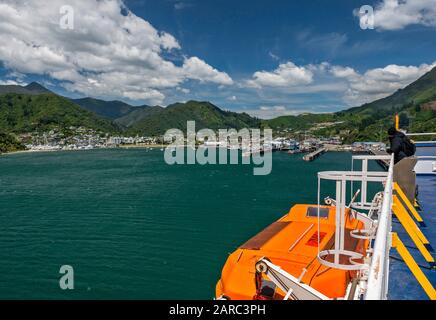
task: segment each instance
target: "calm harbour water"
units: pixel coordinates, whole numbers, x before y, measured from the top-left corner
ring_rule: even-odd
[[[160,150],[105,150],[20,154],[0,156],[0,298],[59,299],[210,299],[214,297],[215,285],[227,256],[242,243],[287,212],[294,203],[316,203],[316,172],[326,170],[342,170],[350,168],[351,155],[347,153],[328,153],[311,163],[302,162],[301,155],[274,153],[272,174],[265,176],[253,176],[251,165],[167,166]],[[75,274],[75,289],[64,291],[59,289],[59,267],[66,264],[73,265]]]

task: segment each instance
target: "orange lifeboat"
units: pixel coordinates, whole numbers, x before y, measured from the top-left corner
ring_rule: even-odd
[[[241,246],[230,255],[222,271],[221,279],[216,284],[216,298],[231,300],[269,300],[298,299],[298,296],[284,291],[283,287],[272,281],[257,266],[260,260],[268,261],[282,271],[294,278],[298,285],[314,292],[328,299],[343,299],[352,286],[357,275],[357,271],[352,268],[334,268],[322,262],[318,256],[319,251],[328,252],[334,248],[336,230],[335,226],[336,206],[320,206],[319,211],[317,205],[304,205],[300,204],[292,207],[288,214],[272,224]],[[347,252],[355,252],[363,259],[369,240],[364,237],[358,237],[352,236],[365,228],[364,223],[355,217],[348,207],[345,214],[343,241],[344,245],[343,250]],[[340,256],[341,265],[352,265],[359,262],[347,256]],[[333,262],[333,257],[325,257],[325,261]]]

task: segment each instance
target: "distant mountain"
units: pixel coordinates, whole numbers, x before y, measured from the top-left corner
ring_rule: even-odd
[[[130,127],[141,121],[146,118],[154,115],[164,110],[164,108],[159,106],[150,107],[146,106],[142,107],[137,107],[135,108],[130,112],[123,116],[116,119],[115,118],[115,123],[121,126],[122,127]]]
[[[239,113],[224,111],[209,102],[191,101],[184,103],[177,103],[153,112],[140,121],[133,124],[127,131],[132,134],[159,135],[164,134],[168,129],[175,128],[186,130],[187,121],[195,121],[197,130],[204,128],[208,128],[214,130],[230,128],[240,129],[245,127],[250,128],[260,127],[261,120],[252,117],[245,113]]]
[[[26,94],[35,95],[39,94],[52,93],[52,92],[36,82],[33,82],[25,86],[15,85],[0,85],[0,94],[14,93],[19,94]]]
[[[89,111],[83,109],[66,98],[53,94],[41,94],[37,95],[27,94],[8,93],[0,95],[0,130],[8,132],[18,133],[29,132],[36,130],[44,131],[56,127],[67,128],[71,126],[77,127],[81,126],[105,132],[113,132],[119,129],[110,121],[102,118]]]
[[[106,101],[98,99],[90,98],[83,98],[81,99],[72,99],[72,101],[80,106],[85,109],[103,117],[114,120],[122,117],[134,111],[140,110],[148,107],[149,106],[135,107],[130,105],[126,103],[119,101]]]

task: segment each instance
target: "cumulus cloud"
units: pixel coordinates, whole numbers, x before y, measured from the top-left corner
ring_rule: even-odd
[[[195,80],[223,85],[228,85],[234,83],[228,74],[219,71],[197,57],[185,57],[182,65],[178,66],[164,57],[166,52],[178,52],[182,47],[172,35],[155,29],[150,23],[135,15],[125,7],[121,0],[107,1],[88,1],[72,0],[67,3],[74,9],[74,30],[65,30],[59,27],[60,16],[59,10],[66,2],[62,0],[52,0],[49,5],[45,1],[3,0],[0,4],[0,36],[2,40],[0,47],[0,59],[7,69],[26,74],[47,75],[53,79],[61,81],[61,85],[67,89],[87,95],[138,100],[146,100],[151,103],[161,103],[165,97],[163,90],[176,87],[188,80]]]
[[[345,79],[348,83],[348,88],[344,96],[344,100],[350,105],[357,105],[383,98],[389,95],[413,82],[436,66],[436,61],[432,64],[422,64],[419,66],[409,66],[389,65],[383,68],[368,69],[365,73],[361,74],[349,67],[334,66],[329,70],[335,77]]]
[[[24,83],[13,80],[0,80],[0,85],[24,85]]]
[[[301,66],[300,67],[296,65],[292,62],[287,62],[279,65],[277,69],[271,72],[267,71],[258,71],[253,74],[252,78],[246,82],[247,86],[255,88],[270,87],[290,87],[300,85],[304,85],[309,84],[313,82],[313,73],[309,67]]]
[[[384,0],[374,7],[374,23],[376,28],[383,30],[397,30],[402,29],[410,25],[421,25],[435,27],[436,25],[436,0]],[[353,11],[357,17],[358,14],[358,10]]]
[[[209,65],[202,60],[196,57],[192,57],[184,61],[183,68],[185,75],[191,79],[195,79],[203,82],[207,81],[223,85],[229,85],[233,84],[233,81],[227,73],[220,72]]]
[[[253,78],[245,81],[246,87],[250,88],[254,88],[262,92],[264,95],[271,91],[276,95],[281,95],[285,94],[290,95],[316,93],[329,93],[342,96],[342,102],[349,106],[355,106],[385,97],[404,87],[413,82],[436,66],[436,62],[429,64],[422,64],[418,66],[410,66],[390,65],[380,68],[368,69],[364,73],[360,73],[353,68],[346,66],[333,65],[329,63],[325,62],[318,64],[311,64],[303,66],[297,66],[291,62],[280,65],[277,69],[271,72],[265,71],[261,71],[254,73]],[[263,110],[260,111],[270,111],[273,109]]]

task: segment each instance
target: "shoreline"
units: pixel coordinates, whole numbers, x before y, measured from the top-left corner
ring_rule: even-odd
[[[150,148],[154,149],[158,148],[162,148],[162,146],[153,144],[154,145],[126,145],[114,147],[104,147],[88,149],[68,149],[62,150],[64,149],[48,150],[30,150],[32,149],[25,150],[11,151],[0,153],[0,156],[19,154],[26,153],[34,153],[55,152],[65,152],[82,151],[99,150],[120,149],[146,149]],[[163,148],[165,147],[164,145]]]
[[[166,145],[163,146],[154,144],[155,145],[126,145],[114,147],[105,147],[89,149],[84,149],[50,150],[23,150],[0,153],[0,157],[10,155],[31,153],[66,152],[86,151],[99,150],[103,150],[118,149],[122,150],[135,149],[157,149],[166,148]],[[351,150],[331,149],[330,148],[329,152],[352,152]],[[303,151],[298,153],[294,153],[297,154],[304,153]],[[281,150],[277,152],[282,152]]]
[[[154,148],[165,148],[166,146],[167,145],[155,144],[152,144],[148,145],[121,145],[115,148],[124,149],[143,149]],[[107,149],[105,148],[100,148],[103,149]]]
[[[19,150],[17,151],[10,151],[1,153],[0,156],[11,155],[15,154],[28,153],[48,152],[64,151],[68,151],[66,150]]]

